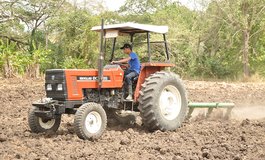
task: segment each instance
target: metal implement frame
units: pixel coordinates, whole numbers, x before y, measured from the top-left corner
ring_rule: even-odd
[[[225,113],[225,118],[229,118],[231,114],[232,109],[236,106],[235,105],[234,103],[212,103],[196,102],[191,102],[188,104],[189,110],[187,117],[188,119],[191,118],[191,115],[195,108],[208,108],[208,113],[207,111],[206,117],[210,117],[209,116],[212,112],[214,108],[227,108],[226,115]]]

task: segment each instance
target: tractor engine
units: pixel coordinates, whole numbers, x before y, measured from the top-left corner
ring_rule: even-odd
[[[59,103],[62,104],[65,109],[77,108],[83,104],[88,102],[92,102],[101,103],[103,107],[114,108],[118,109],[118,104],[121,100],[122,95],[123,97],[122,91],[124,71],[120,67],[119,65],[108,65],[104,67],[103,74],[103,84],[101,89],[98,88],[98,71],[95,69],[54,69],[46,71],[45,84],[46,96]]]
[[[122,89],[102,89],[100,92],[96,89],[85,89],[84,92],[85,97],[87,102],[101,102],[102,106],[106,107],[107,108],[111,108],[118,109],[119,105],[119,104],[121,101],[121,97],[123,96]]]

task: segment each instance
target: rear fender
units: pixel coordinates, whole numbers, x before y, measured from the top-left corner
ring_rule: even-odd
[[[146,81],[144,80],[150,76],[150,75],[154,73],[165,69],[165,67],[172,67],[176,65],[169,63],[153,63],[149,62],[147,63],[142,63],[141,65],[141,69],[137,83],[136,88],[134,94],[134,102],[137,102],[138,100],[141,88],[141,85]]]

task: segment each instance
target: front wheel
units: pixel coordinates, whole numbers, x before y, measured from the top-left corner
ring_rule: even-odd
[[[102,106],[100,104],[94,103],[90,102],[92,103],[86,103],[81,106],[77,111],[75,115],[74,124],[75,131],[78,137],[82,139],[90,139],[90,140],[94,139],[98,139],[103,133],[106,128],[107,122],[107,118],[106,113]]]
[[[174,130],[179,127],[184,120],[188,109],[187,103],[187,99],[185,87],[180,79],[176,74],[170,72],[166,72],[160,71],[162,72],[157,72],[152,75],[146,79],[144,83],[140,92],[139,103],[139,108],[144,125],[150,130],[156,130],[158,129],[163,131],[170,130]]]
[[[61,115],[55,115],[57,116],[53,119],[46,119],[39,117],[35,115],[35,111],[36,111],[40,110],[36,107],[34,105],[30,110],[28,116],[28,123],[30,128],[33,133],[39,133],[46,132],[50,131],[55,132],[57,131],[60,125],[61,121]]]

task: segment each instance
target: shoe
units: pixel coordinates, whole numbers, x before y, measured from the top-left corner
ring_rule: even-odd
[[[128,95],[126,99],[127,100],[132,100],[132,95]]]

